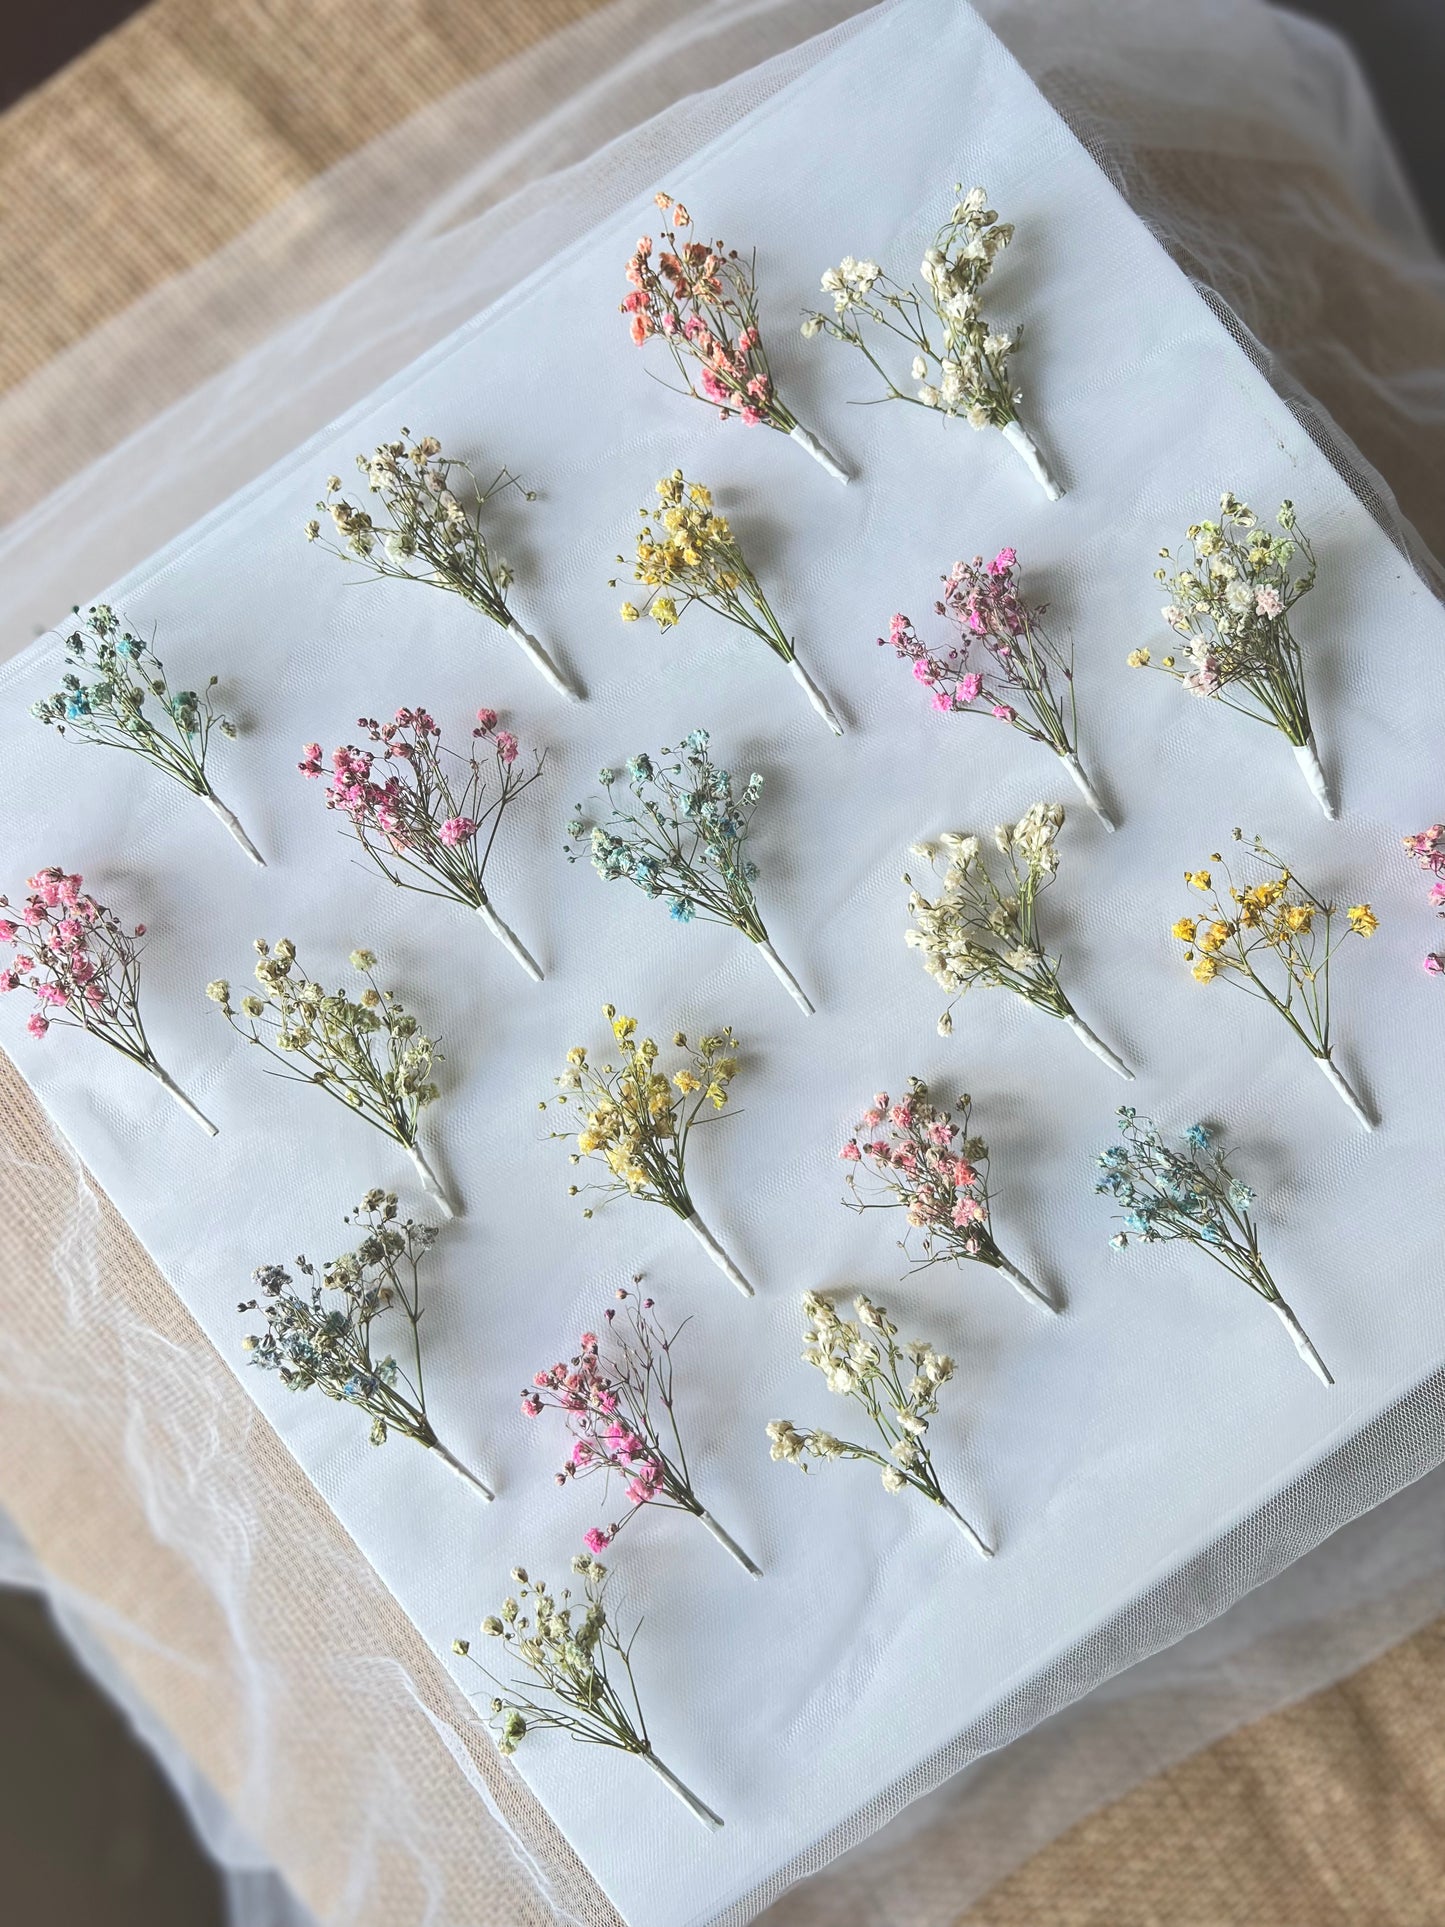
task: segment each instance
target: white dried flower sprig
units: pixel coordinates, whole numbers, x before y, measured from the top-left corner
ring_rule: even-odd
[[[408,1218],[398,1222],[398,1203],[395,1195],[373,1188],[345,1221],[362,1229],[356,1249],[318,1267],[301,1255],[293,1263],[305,1282],[298,1292],[287,1269],[278,1264],[259,1266],[252,1275],[259,1295],[237,1306],[241,1313],[261,1312],[266,1329],[243,1340],[250,1364],[276,1372],[288,1390],[301,1393],[314,1388],[330,1399],[353,1406],[370,1418],[370,1443],[379,1447],[394,1433],[413,1440],[438,1456],[460,1479],[490,1501],[495,1495],[486,1483],[442,1443],[427,1415],[421,1349],[421,1270],[439,1235],[438,1227]],[[410,1326],[411,1371],[372,1337],[377,1322],[398,1310]]]
[[[476,1667],[500,1692],[490,1699],[489,1720],[500,1753],[510,1757],[530,1731],[553,1729],[585,1744],[616,1750],[643,1760],[695,1817],[715,1831],[724,1821],[678,1778],[653,1749],[638,1694],[630,1656],[641,1622],[624,1641],[610,1618],[605,1594],[609,1570],[590,1553],[578,1553],[571,1561],[572,1574],[581,1580],[580,1598],[565,1587],[557,1594],[541,1579],[533,1580],[522,1566],[511,1570],[516,1594],[505,1599],[498,1613],[482,1620],[480,1630],[531,1677],[502,1679],[472,1655],[470,1640],[454,1640],[453,1652]]]
[[[456,594],[507,632],[557,693],[574,703],[582,698],[537,640],[522,627],[507,603],[514,574],[507,563],[492,553],[480,522],[485,505],[497,494],[514,487],[529,501],[536,497],[505,467],[483,488],[467,462],[443,455],[438,439],[429,435],[410,442],[410,430],[403,426],[400,439],[379,445],[371,456],[357,455],[356,462],[377,505],[373,512],[342,497],[340,477],[328,477],[326,498],[316,504],[318,515],[305,524],[305,535],[342,559],[364,563],[377,577],[424,583]],[[327,522],[340,540],[322,539]]]
[[[809,1291],[802,1300],[807,1325],[802,1360],[823,1374],[830,1391],[859,1405],[871,1421],[880,1446],[844,1441],[821,1429],[801,1431],[788,1419],[767,1424],[772,1459],[808,1469],[808,1458],[824,1463],[844,1459],[868,1461],[880,1468],[883,1488],[894,1495],[912,1489],[950,1515],[980,1556],[993,1557],[993,1550],[942,1490],[926,1441],[942,1387],[954,1376],[954,1361],[921,1339],[898,1344],[898,1329],[884,1309],[860,1294],[853,1300],[858,1322],[843,1319],[827,1298]]]
[[[207,994],[238,1033],[281,1067],[270,1074],[319,1089],[348,1107],[407,1151],[426,1192],[451,1216],[458,1208],[419,1148],[420,1114],[440,1096],[432,1071],[441,1058],[437,1045],[376,979],[377,958],[370,949],[356,949],[350,955],[351,966],[366,982],[356,997],[341,989],[331,992],[301,970],[293,941],[283,937],[273,945],[259,938],[254,976],[260,992],[248,992],[234,1006],[229,981],[220,978],[207,985]]]
[[[801,327],[805,338],[824,332],[860,351],[885,383],[885,396],[967,421],[973,428],[997,428],[1052,501],[1063,494],[1017,411],[1023,398],[1010,373],[1010,357],[1022,344],[1023,328],[1008,333],[992,326],[981,313],[982,292],[998,256],[1014,237],[1013,225],[1000,222],[980,186],[965,193],[957,186],[958,201],[921,261],[922,289],[895,281],[876,262],[848,257],[822,275],[822,291],[832,297],[832,312],[809,312]],[[866,328],[880,329],[911,353],[911,393],[880,357],[890,344],[871,345]]]
[[[1059,981],[1059,960],[1046,952],[1038,925],[1037,899],[1058,873],[1056,839],[1066,817],[1062,806],[1036,802],[1014,826],[998,825],[994,840],[1003,861],[1001,879],[995,877],[979,836],[945,831],[937,842],[914,845],[914,853],[930,864],[940,885],[936,898],[925,897],[905,872],[912,926],[905,933],[905,943],[919,950],[926,970],[955,1000],[972,986],[1002,987],[1064,1023],[1089,1049],[1119,1075],[1131,1080],[1134,1072],[1080,1019]],[[952,1033],[952,1005],[938,1021],[941,1035]]]

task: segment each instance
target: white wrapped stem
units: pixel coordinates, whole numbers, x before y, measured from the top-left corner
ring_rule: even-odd
[[[683,1803],[693,1815],[714,1831],[722,1829],[724,1823],[721,1817],[710,1808],[677,1777],[654,1752],[649,1749],[642,1752],[640,1756]]]
[[[1041,487],[1050,501],[1060,500],[1064,491],[1051,474],[1034,439],[1019,421],[1015,420],[1005,425],[1000,431],[1005,441],[1018,454]]]
[[[1058,1308],[1049,1297],[1001,1252],[996,1258],[996,1266],[1010,1281],[1019,1293],[1057,1315]]]
[[[172,1078],[164,1068],[157,1064],[148,1067],[157,1080],[186,1114],[210,1136],[218,1136],[218,1129],[200,1110]]]
[[[1123,1078],[1132,1081],[1135,1075],[1127,1064],[1088,1027],[1075,1013],[1069,1012],[1064,1019],[1066,1024],[1086,1047]]]
[[[815,683],[794,654],[789,663],[790,673],[803,689],[810,703],[836,737],[842,737],[845,731],[826,695]]]
[[[476,906],[476,913],[491,932],[503,945],[533,980],[537,982],[543,981],[543,972],[512,930],[496,913],[488,901]]]
[[[698,1214],[694,1211],[683,1219],[711,1259],[744,1296],[750,1297],[754,1295],[754,1288],[718,1242]]]
[[[1288,1333],[1292,1342],[1300,1356],[1325,1386],[1332,1386],[1335,1381],[1306,1332],[1287,1303],[1282,1299],[1270,1300],[1273,1309]]]
[[[834,478],[846,486],[852,478],[831,453],[806,428],[796,424],[790,432],[790,438],[796,442]]]
[[[481,1495],[486,1501],[491,1502],[495,1499],[495,1492],[439,1441],[434,1441],[429,1449],[437,1455],[459,1479]]]
[[[1304,744],[1292,745],[1294,755],[1312,792],[1328,819],[1335,820],[1337,813],[1335,802],[1326,779],[1311,735]]]
[[[778,955],[770,941],[764,939],[757,942],[755,947],[768,963],[797,1005],[808,1015],[814,1014],[815,1008],[792,973]]]
[[[754,1578],[761,1578],[761,1570],[750,1557],[706,1509],[702,1507],[697,1516],[716,1541]]]
[[[995,1557],[995,1549],[988,1545],[977,1530],[946,1497],[940,1500],[944,1510],[951,1515],[980,1556],[989,1559]]]
[[[207,791],[202,798],[208,808],[213,812],[252,861],[260,867],[265,867],[265,860],[250,838],[234,812],[212,791]]]
[[[1117,826],[1075,753],[1067,752],[1060,758],[1088,805],[1108,831],[1113,832]]]
[[[1341,1073],[1327,1055],[1316,1059],[1328,1081],[1367,1131],[1375,1129],[1375,1120]]]
[[[507,631],[517,642],[533,665],[559,695],[574,703],[582,701],[581,693],[569,683],[536,638],[525,631],[515,618],[509,617],[505,626]]]
[[[429,1164],[422,1152],[415,1144],[405,1147],[426,1192],[441,1208],[449,1218],[459,1215],[458,1208],[448,1192]]]

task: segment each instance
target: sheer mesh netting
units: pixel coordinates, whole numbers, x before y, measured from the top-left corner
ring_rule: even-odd
[[[282,1903],[267,1864],[325,1921],[471,1927],[564,1919],[601,1927],[616,1918],[525,1789],[505,1770],[464,1700],[114,1211],[54,1139],[9,1062],[0,1065],[10,1280],[0,1311],[0,1488],[19,1536],[0,1545],[0,1573],[48,1589],[78,1645],[160,1750],[231,1877],[237,1919],[275,1923]],[[65,355],[0,402],[5,647],[13,652],[61,608],[133,563],[801,72],[859,10],[843,0],[697,6],[621,0],[555,42],[468,86],[321,180],[250,235]],[[1445,537],[1445,282],[1349,58],[1321,31],[1246,0],[993,0],[984,15],[1422,572]],[[740,1923],[771,1904],[780,1927],[931,1927],[946,1920],[1086,1810],[1242,1721],[1343,1674],[1445,1608],[1439,1482],[1426,1477],[1445,1455],[1440,1384],[1434,1379],[997,1708],[989,1718],[725,1916]]]

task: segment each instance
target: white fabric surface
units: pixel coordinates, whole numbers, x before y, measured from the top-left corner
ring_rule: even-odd
[[[447,1238],[432,1318],[434,1410],[447,1435],[499,1473],[504,1497],[485,1517],[404,1442],[375,1457],[343,1413],[282,1399],[266,1407],[428,1636],[443,1644],[493,1604],[512,1559],[553,1568],[592,1514],[550,1492],[551,1457],[513,1416],[515,1389],[636,1265],[695,1315],[692,1405],[709,1499],[761,1553],[769,1581],[748,1590],[676,1521],[635,1527],[617,1562],[649,1620],[643,1667],[659,1750],[729,1817],[719,1840],[554,1740],[530,1743],[518,1760],[632,1921],[706,1919],[846,1818],[867,1785],[882,1790],[1438,1362],[1442,1329],[1425,1280],[1402,1278],[1385,1306],[1355,1282],[1412,1248],[1394,1201],[1436,1196],[1430,1110],[1429,985],[1416,978],[1418,892],[1395,847],[1399,828],[1428,818],[1438,615],[1390,546],[973,18],[917,3],[895,10],[668,185],[721,233],[758,244],[776,362],[801,416],[862,472],[846,495],[766,431],[727,430],[651,388],[611,306],[643,209],[572,252],[353,422],[277,472],[115,592],[175,666],[222,666],[256,729],[225,758],[226,791],[274,863],[252,878],[196,805],[119,757],[85,766],[22,715],[55,666],[31,655],[6,677],[8,746],[17,775],[7,842],[20,873],[59,857],[151,922],[150,1009],[161,1054],[224,1129],[211,1155],[145,1082],[65,1036],[18,1054],[50,1109],[229,1356],[241,1330],[232,1308],[255,1261],[336,1247],[355,1187],[404,1179],[401,1157],[319,1101],[268,1086],[199,994],[210,974],[242,975],[251,935],[290,929],[312,968],[331,975],[363,937],[383,952],[402,997],[446,1032],[452,1082],[435,1118],[469,1218]],[[1113,842],[1079,811],[1049,905],[1078,1007],[1139,1066],[1138,1102],[1176,1123],[1203,1109],[1230,1124],[1266,1195],[1275,1270],[1341,1380],[1326,1398],[1261,1311],[1182,1256],[1113,1258],[1089,1168],[1121,1089],[1056,1026],[993,995],[965,1005],[950,1043],[931,1034],[939,999],[901,945],[901,849],[918,832],[1016,814],[1037,794],[1067,796],[1049,759],[1002,730],[936,720],[872,639],[896,605],[922,615],[951,559],[1012,540],[1078,644],[1085,756],[1124,819]],[[371,888],[292,766],[302,738],[344,739],[354,712],[421,699],[454,728],[484,699],[553,751],[556,779],[523,810],[497,896],[550,975],[534,992],[460,915]],[[790,319],[844,250],[910,263],[930,236],[953,178],[979,177],[1021,234],[996,296],[1001,318],[1026,317],[1029,415],[1072,492],[1050,507],[1001,444],[897,410],[846,411],[860,372],[832,343],[798,343]],[[1291,493],[1326,562],[1306,615],[1318,733],[1345,815],[1324,825],[1281,743],[1124,669],[1124,649],[1158,630],[1152,555],[1231,484],[1264,509]],[[730,1016],[758,1046],[733,1122],[698,1163],[699,1204],[761,1286],[757,1304],[736,1302],[666,1217],[625,1206],[581,1227],[562,1196],[568,1171],[529,1107],[571,1041],[599,1042],[604,994],[658,1027]],[[343,585],[344,571],[298,538],[319,478],[402,420],[521,467],[545,499],[505,513],[522,617],[580,673],[593,700],[565,712],[497,633],[438,597]],[[638,898],[559,864],[561,821],[595,769],[699,722],[768,777],[761,897],[779,947],[821,1005],[808,1026],[731,933],[678,931]],[[1367,1142],[1288,1038],[1227,992],[1197,992],[1164,937],[1183,871],[1238,821],[1278,839],[1307,876],[1376,902],[1386,928],[1341,964],[1338,1015],[1344,1054],[1385,1115]],[[797,1288],[858,1282],[961,1358],[947,1469],[1004,1549],[982,1570],[936,1519],[843,1467],[810,1482],[765,1463],[761,1421],[779,1413],[841,1426],[842,1410],[795,1364]],[[934,1273],[895,1288],[890,1228],[837,1210],[836,1141],[870,1091],[914,1071],[973,1088],[1007,1186],[1000,1227],[1071,1299],[1066,1320],[1036,1320],[993,1280]],[[693,616],[672,639],[622,631],[602,579],[635,505],[673,461],[718,486],[851,732],[836,746],[771,662]],[[932,131],[912,121],[920,43],[958,110]],[[803,128],[831,168],[774,200]],[[657,1852],[642,1863],[613,1817],[616,1794]],[[325,1155],[325,1180],[295,1168],[298,1143]],[[1391,635],[1389,680],[1366,652]]]

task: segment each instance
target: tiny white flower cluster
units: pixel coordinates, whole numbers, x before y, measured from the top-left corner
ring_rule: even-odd
[[[935,900],[922,894],[907,876],[911,922],[904,942],[921,951],[928,974],[955,997],[976,983],[1009,988],[1051,1008],[1060,996],[1054,967],[1038,941],[1033,910],[1037,893],[1051,881],[1059,868],[1055,842],[1065,816],[1060,805],[1035,803],[1015,825],[999,825],[994,840],[1009,866],[1003,886],[993,878],[977,835],[943,832],[936,845],[916,844],[913,851],[941,876],[941,887]],[[946,1014],[939,1027],[944,1035],[952,1029],[951,1018]]]

